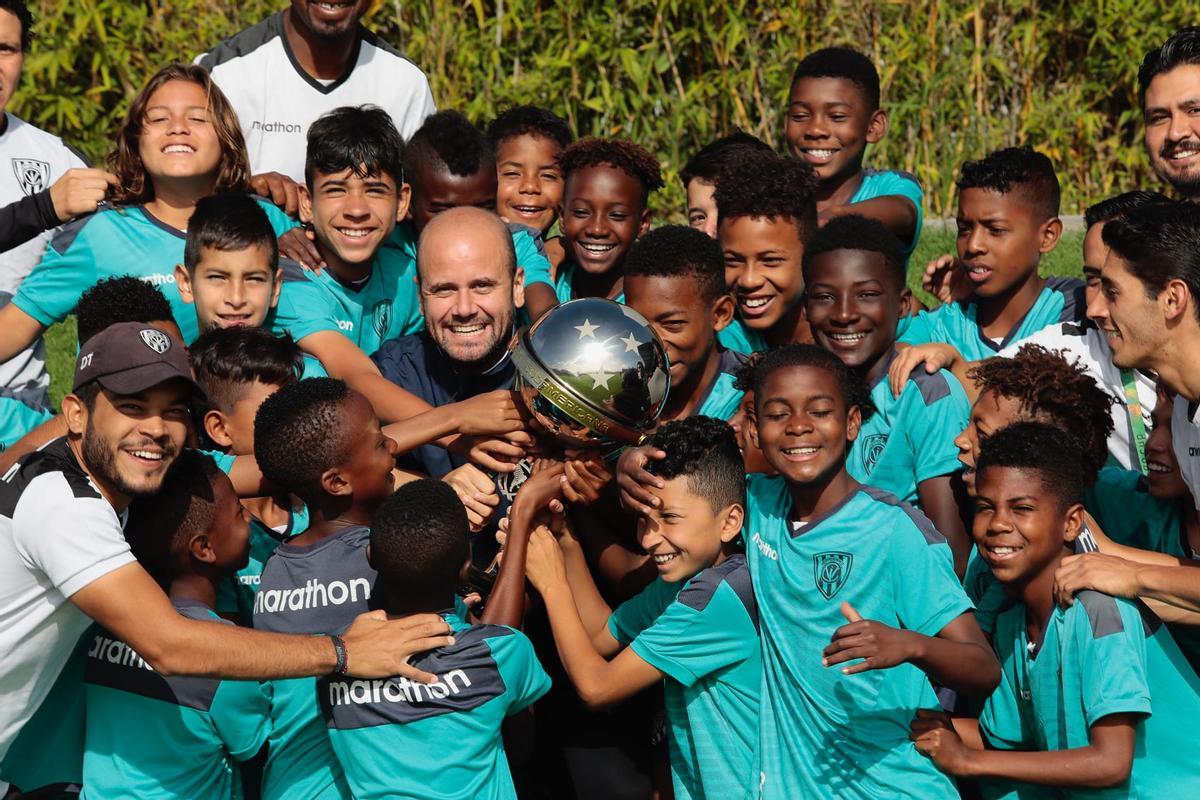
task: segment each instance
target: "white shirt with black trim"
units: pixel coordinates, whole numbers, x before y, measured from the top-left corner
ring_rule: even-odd
[[[84,159],[56,136],[34,126],[7,112],[0,113],[0,207],[16,202],[47,189],[69,169],[86,166]],[[45,404],[49,380],[45,365],[44,346],[40,338],[35,344],[0,365],[0,392],[10,393],[33,405]],[[20,284],[40,260],[53,232],[49,230],[19,246],[0,254],[0,308],[10,302]]]
[[[1111,408],[1113,431],[1108,438],[1108,452],[1125,470],[1140,471],[1141,467],[1135,448],[1133,432],[1120,369],[1112,361],[1112,351],[1103,333],[1091,323],[1064,322],[1050,325],[1027,338],[1009,345],[998,354],[1003,357],[1013,357],[1021,346],[1032,343],[1053,351],[1061,351],[1069,363],[1077,359],[1087,373],[1103,389],[1117,399]],[[1151,415],[1157,400],[1156,382],[1153,376],[1139,370],[1133,370],[1132,374],[1137,391],[1142,419],[1147,431],[1151,429]]]
[[[1184,397],[1176,395],[1174,402],[1172,417],[1172,446],[1183,480],[1190,489],[1195,507],[1200,511],[1200,403],[1189,403]]]
[[[123,520],[82,469],[63,437],[22,459],[0,479],[0,653],[5,661],[0,677],[0,760],[4,757],[17,734],[42,703],[68,657],[91,620],[69,600],[72,595],[103,576],[134,561],[123,533]]]
[[[436,109],[426,75],[413,63],[365,28],[359,27],[358,52],[345,76],[325,83],[307,74],[293,55],[284,30],[283,11],[221,42],[215,49],[198,57],[195,62],[208,69],[214,81],[228,97],[241,122],[253,173],[279,172],[303,183],[307,129],[319,116],[340,106],[376,105],[388,112],[406,142]]]

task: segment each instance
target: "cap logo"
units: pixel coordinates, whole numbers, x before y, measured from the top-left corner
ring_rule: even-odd
[[[147,347],[160,354],[167,352],[171,346],[171,341],[167,335],[155,329],[144,329],[140,331],[140,336]]]

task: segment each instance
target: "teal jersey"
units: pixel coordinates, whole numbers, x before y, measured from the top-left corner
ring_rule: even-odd
[[[30,797],[49,797],[68,796],[82,787],[85,721],[84,672],[88,653],[97,627],[90,626],[68,658],[48,695],[31,718],[22,727],[0,764],[0,782],[6,781]]]
[[[915,205],[916,219],[912,240],[906,243],[904,252],[906,260],[916,247],[923,224],[923,190],[919,179],[910,173],[896,170],[883,170],[864,168],[861,184],[849,201],[849,205],[884,196],[901,196],[911,201]]]
[[[50,410],[30,405],[17,398],[0,394],[0,453],[13,445],[28,433],[54,416]]]
[[[105,206],[94,213],[73,220],[60,228],[47,247],[41,261],[23,281],[13,301],[24,312],[46,326],[62,321],[74,310],[82,293],[103,279],[126,275],[137,277],[160,288],[170,303],[175,320],[189,345],[199,334],[194,308],[183,302],[175,283],[174,267],[183,263],[185,234],[154,217],[142,206]],[[296,226],[295,222],[270,202],[258,199],[277,236]]]
[[[367,281],[352,287],[339,281],[329,268],[316,274],[287,259],[281,259],[283,283],[278,302],[270,320],[271,331],[277,334],[288,332],[297,342],[314,333],[332,331],[341,333],[368,355],[374,353],[385,340],[414,333],[423,327],[423,319],[418,300],[414,260],[397,249],[384,246],[377,251]]]
[[[856,480],[876,487],[909,503],[918,504],[918,486],[922,481],[956,472],[961,468],[954,439],[968,424],[970,403],[959,381],[945,369],[931,375],[920,368],[912,372],[899,398],[895,398],[888,382],[886,365],[883,373],[871,388],[871,399],[876,407],[875,413],[865,419],[847,458],[847,470]],[[896,355],[895,350],[886,358],[889,364]]]
[[[454,611],[442,614],[456,639],[455,644],[414,657],[413,666],[438,676],[438,683],[424,686],[404,678],[361,680],[345,677],[328,677],[318,681],[317,694],[333,746],[344,769],[355,800],[413,799],[432,800],[467,798],[474,800],[515,800],[516,794],[501,736],[504,719],[525,709],[549,690],[551,681],[538,661],[531,643],[522,632],[503,626],[466,624]]]
[[[303,357],[303,362],[301,374],[301,379],[328,377],[328,374],[319,360],[312,356],[305,354]]]
[[[556,295],[560,304],[579,298],[574,290],[574,279],[577,267],[573,262],[564,260],[559,266],[554,281],[554,287]],[[623,292],[612,299],[619,303],[625,303],[625,296]]]
[[[218,587],[216,610],[221,613],[236,615],[239,624],[249,627],[253,625],[253,607],[265,563],[279,545],[304,532],[308,528],[309,516],[306,504],[300,503],[289,511],[287,524],[281,532],[267,526],[261,520],[252,517],[250,521],[249,546],[249,557],[247,565],[220,583]]]
[[[745,357],[740,353],[722,348],[719,357],[719,370],[694,412],[695,416],[708,416],[727,421],[736,413],[745,393],[734,386],[737,371],[745,361]]]
[[[728,325],[717,333],[718,341],[727,349],[749,355],[770,349],[762,333],[757,330],[748,327],[739,319],[735,317]]]
[[[542,237],[535,229],[516,223],[506,223],[511,235],[518,267],[522,269],[524,274],[524,287],[537,282],[553,286],[554,282],[551,276],[551,265],[546,254]],[[385,246],[397,249],[406,254],[415,262],[418,238],[409,220],[397,225],[385,243]]]
[[[839,607],[848,601],[864,618],[931,637],[972,607],[953,571],[951,550],[945,540],[918,510],[873,487],[861,486],[827,513],[796,528],[792,520],[792,503],[785,479],[756,474],[748,476],[748,503],[744,538],[759,611],[764,670],[755,772],[759,798],[958,798],[954,783],[914,748],[909,738],[910,724],[918,709],[941,709],[927,675],[911,663],[855,675],[842,674],[842,664],[823,669],[819,661],[834,632],[847,622]]]
[[[93,637],[88,653],[86,669],[86,730],[82,797],[109,800],[125,798],[174,800],[178,798],[234,798],[242,796],[235,762],[254,757],[266,741],[270,717],[270,695],[259,682],[159,675],[130,647],[104,630]],[[190,619],[230,625],[202,604],[189,601],[172,601],[179,613]]]
[[[1026,625],[1027,608],[1015,602],[998,616],[992,643],[1002,667],[1002,681],[986,702],[980,718],[980,730],[996,748],[1046,751],[1072,749],[1089,745],[1089,728],[1108,715],[1126,713],[1138,716],[1131,774],[1126,783],[1106,790],[1063,790],[1060,796],[1096,798],[1179,798],[1200,796],[1200,756],[1193,744],[1192,726],[1200,714],[1200,681],[1167,631],[1144,604],[1087,590],[1079,593],[1071,607],[1055,606],[1045,628],[1041,645],[1030,651]]]
[[[912,345],[938,342],[952,344],[967,361],[977,361],[997,355],[1002,349],[1029,337],[1047,326],[1064,322],[1081,322],[1086,306],[1083,295],[1084,282],[1073,278],[1049,278],[1033,305],[1017,325],[1000,341],[994,341],[986,337],[976,320],[977,307],[973,299],[948,303],[930,311],[924,311],[911,318],[899,341]]]
[[[660,578],[615,611],[607,624],[612,635],[646,662],[667,676],[664,694],[671,768],[675,800],[744,797],[752,784],[753,756],[758,734],[758,716],[762,666],[757,625],[757,608],[745,555],[738,554],[697,574],[685,584],[667,583]]]

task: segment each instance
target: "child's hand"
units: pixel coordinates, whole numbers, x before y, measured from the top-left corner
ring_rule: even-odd
[[[517,398],[517,393],[510,390],[496,390],[459,401],[454,404],[455,429],[460,433],[469,436],[504,436],[516,432],[524,432],[526,423],[524,407]]]
[[[930,343],[899,348],[896,356],[889,367],[888,381],[894,396],[898,398],[903,391],[913,371],[923,362],[926,373],[933,374],[942,369],[951,369],[961,357],[957,350],[951,345],[943,343]]]
[[[562,465],[557,465],[532,474],[521,484],[513,501],[510,511],[510,519],[519,514],[529,515],[523,518],[529,520],[548,508],[552,501],[562,497],[561,479],[564,473]]]
[[[665,484],[661,479],[645,470],[645,466],[651,459],[658,460],[664,459],[667,455],[664,451],[648,446],[642,446],[627,449],[618,460],[616,478],[621,505],[626,509],[642,515],[647,515],[661,503],[659,499],[644,487],[662,488]]]
[[[1088,589],[1118,597],[1137,598],[1143,591],[1139,577],[1141,565],[1116,556],[1093,552],[1068,556],[1062,559],[1055,575],[1054,588],[1056,599],[1062,606],[1071,606],[1077,592]]]
[[[970,297],[971,290],[962,261],[953,255],[944,255],[929,262],[922,277],[922,287],[945,304]]]
[[[510,473],[516,471],[518,462],[524,457],[526,451],[523,445],[519,443],[518,436],[525,435],[521,432],[513,432],[502,438],[488,437],[458,436],[445,449],[457,454],[483,469],[499,473]]]
[[[251,176],[250,181],[251,190],[256,194],[270,200],[274,204],[282,208],[288,216],[295,218],[299,210],[300,188],[299,184],[286,175],[276,172],[267,172]]]
[[[840,610],[849,623],[838,628],[831,637],[831,644],[823,650],[822,664],[827,667],[857,659],[864,659],[861,663],[842,668],[842,672],[847,675],[856,674],[874,669],[886,669],[905,663],[914,657],[913,636],[911,632],[895,628],[873,620],[864,620],[850,604],[843,602]]]
[[[488,525],[499,506],[500,498],[493,479],[473,464],[467,464],[453,470],[445,475],[442,480],[450,485],[455,490],[466,509],[470,528],[474,532],[478,532]]]
[[[279,255],[297,262],[304,268],[319,274],[323,268],[327,266],[315,245],[315,233],[303,227],[297,227],[286,232],[278,238]]]
[[[547,527],[539,525],[532,532],[526,552],[526,575],[533,587],[540,593],[544,594],[551,586],[566,584],[566,573],[563,555],[560,547],[554,536]]]
[[[949,717],[943,712],[918,708],[917,717],[912,721],[910,737],[913,741],[917,750],[934,761],[940,769],[951,775],[961,774],[962,765],[969,757],[969,750],[955,731]]]
[[[564,462],[564,473],[561,480],[563,496],[569,502],[575,505],[589,505],[597,501],[608,484],[612,482],[613,475],[602,459],[592,454],[585,457],[569,457]]]

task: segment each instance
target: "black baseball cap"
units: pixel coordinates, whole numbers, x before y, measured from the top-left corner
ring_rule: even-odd
[[[109,391],[123,395],[136,394],[168,380],[178,378],[186,381],[197,394],[202,392],[193,379],[186,350],[166,332],[146,324],[137,322],[125,322],[111,325],[85,342],[78,355],[72,391],[78,391],[83,385],[95,381]]]

